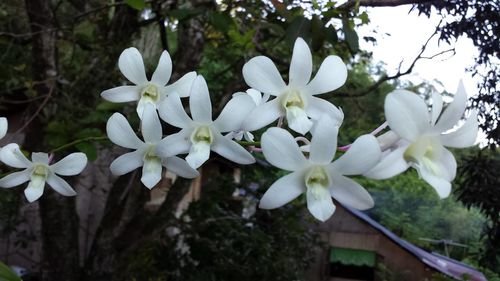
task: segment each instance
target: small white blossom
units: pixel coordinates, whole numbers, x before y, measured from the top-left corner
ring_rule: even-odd
[[[113,114],[107,122],[107,134],[110,140],[117,145],[135,150],[119,157],[111,163],[110,169],[113,174],[119,176],[127,173],[139,167],[143,166],[141,181],[147,188],[151,189],[161,180],[162,174],[162,166],[164,166],[173,173],[186,178],[194,178],[200,175],[198,172],[190,167],[184,160],[177,157],[161,157],[156,152],[156,148],[162,137],[162,129],[161,124],[155,109],[152,105],[148,104],[145,107],[141,123],[141,131],[145,141],[141,141],[136,135],[125,117],[119,113]]]
[[[295,41],[289,73],[289,83],[286,85],[272,60],[264,56],[254,57],[243,66],[243,75],[246,82],[251,87],[276,98],[260,105],[253,111],[243,124],[243,130],[252,131],[262,128],[280,117],[285,117],[290,128],[299,133],[304,134],[310,130],[313,124],[309,117],[314,120],[318,120],[323,114],[328,114],[339,126],[343,119],[343,113],[331,103],[314,95],[316,95],[332,91],[343,85],[346,81],[347,71],[345,64],[338,56],[329,56],[324,60],[314,78],[310,81],[312,70],[312,56],[308,45],[301,37]]]
[[[163,51],[159,60],[158,65],[150,80],[147,79],[142,57],[139,51],[135,48],[131,47],[123,51],[119,58],[118,66],[124,76],[135,85],[121,86],[104,91],[100,94],[104,99],[113,102],[122,102],[139,101],[137,107],[137,112],[140,118],[143,114],[145,104],[149,103],[158,106],[159,102],[171,93],[175,92],[182,97],[187,97],[193,81],[196,77],[196,72],[190,72],[186,74],[173,84],[166,86],[170,79],[172,71],[172,62],[168,51]]]
[[[264,103],[268,100],[270,96],[268,94],[264,94],[264,95],[258,91],[254,89],[249,89],[245,92],[247,93],[242,92],[238,92],[234,94],[233,93],[233,97],[240,96],[250,96],[254,102],[256,106],[258,106]],[[228,133],[226,136],[232,139],[234,139],[240,141],[244,138],[246,141],[250,142],[254,142],[254,136],[251,132],[247,131],[244,130],[240,128],[239,130]]]
[[[372,207],[374,203],[368,192],[360,184],[345,176],[362,174],[372,168],[379,161],[381,152],[375,137],[371,135],[365,135],[358,138],[346,153],[333,162],[337,146],[337,138],[338,128],[330,118],[322,118],[317,125],[310,144],[309,158],[305,157],[291,134],[286,130],[279,128],[270,128],[262,136],[262,148],[266,160],[276,167],[293,172],[274,182],[261,199],[259,207],[266,209],[278,208],[291,201],[305,192],[307,201],[307,206],[312,215],[319,220],[324,221],[331,217],[335,210],[331,197],[348,206],[364,210]]]
[[[24,192],[26,197],[29,202],[35,201],[43,194],[45,182],[57,192],[65,196],[73,196],[77,194],[66,181],[57,175],[70,176],[78,174],[84,169],[87,163],[87,157],[82,153],[73,153],[65,157],[56,163],[49,165],[49,158],[48,154],[39,152],[32,153],[32,161],[27,159],[20,150],[17,144],[11,143],[2,148],[0,152],[0,160],[11,167],[19,168],[23,168],[23,171],[11,173],[0,180],[0,187],[8,188],[16,186],[28,181],[30,182]]]
[[[477,111],[473,111],[461,127],[454,131],[450,131],[458,124],[466,109],[467,97],[463,84],[461,82],[453,101],[443,112],[443,102],[441,97],[438,93],[433,94],[432,110],[429,114],[424,100],[414,93],[403,90],[394,91],[387,96],[385,102],[385,115],[391,131],[382,137],[382,146],[386,147],[390,145],[386,142],[392,142],[392,147],[386,151],[381,162],[365,175],[375,179],[385,179],[401,173],[413,166],[422,178],[433,187],[441,198],[447,197],[451,191],[451,181],[456,177],[456,161],[452,153],[443,146],[462,148],[474,145],[477,137],[478,130]]]
[[[212,106],[207,85],[205,80],[202,76],[198,76],[194,82],[190,92],[189,103],[191,118],[187,115],[182,104],[179,96],[175,93],[167,97],[161,104],[159,108],[160,117],[169,124],[182,129],[181,131],[175,134],[168,136],[158,144],[157,151],[159,155],[170,156],[179,154],[188,153],[186,160],[192,168],[199,168],[204,162],[208,160],[211,150],[232,161],[241,164],[251,164],[256,161],[251,154],[244,148],[237,143],[222,135],[221,133],[226,132],[235,131],[239,129],[243,120],[255,106],[251,98],[243,95],[234,97],[228,102],[217,119],[212,122]]]

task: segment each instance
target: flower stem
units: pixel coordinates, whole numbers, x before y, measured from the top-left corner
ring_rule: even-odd
[[[107,136],[98,136],[96,137],[88,137],[80,139],[75,140],[71,142],[58,147],[51,150],[49,153],[55,153],[55,152],[63,150],[76,145],[83,142],[94,141],[108,140]]]
[[[237,141],[238,144],[245,146],[261,146],[261,143],[260,142],[256,142],[242,141]]]

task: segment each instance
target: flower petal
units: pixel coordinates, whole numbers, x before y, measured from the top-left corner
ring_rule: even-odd
[[[200,74],[193,83],[189,99],[189,104],[191,112],[192,119],[195,121],[205,123],[212,122],[212,106],[209,93],[208,87],[205,80]]]
[[[410,141],[414,141],[422,134],[430,129],[430,122],[426,104],[417,94],[404,90],[397,90],[388,94],[385,100],[385,106],[384,104],[386,119],[391,129],[400,136]]]
[[[130,81],[137,85],[145,84],[148,81],[146,77],[142,56],[136,48],[132,47],[124,50],[121,54],[119,58],[118,65],[120,70],[125,77]]]
[[[44,178],[39,176],[34,176],[36,177],[32,177],[27,187],[24,191],[24,193],[27,199],[30,203],[33,202],[42,196],[43,192],[44,192],[45,180]]]
[[[236,163],[245,165],[255,163],[255,159],[247,150],[237,143],[225,137],[220,134],[215,134],[215,140],[212,146],[212,150],[225,158],[230,160]]]
[[[407,162],[404,159],[403,155],[409,145],[406,145],[384,154],[380,162],[374,167],[368,171],[363,174],[366,177],[374,179],[385,179],[390,178],[403,172],[407,170],[409,166]]]
[[[330,102],[320,98],[312,96],[308,98],[308,102],[305,110],[308,116],[309,116],[314,120],[318,120],[325,114],[329,116],[334,122],[335,126],[340,126],[344,119],[344,115],[342,111]]]
[[[431,121],[431,125],[434,125],[436,122],[442,110],[443,105],[443,101],[441,95],[436,92],[433,92],[432,95],[432,102]]]
[[[171,76],[172,70],[172,61],[170,56],[168,52],[167,51],[163,51],[160,57],[157,67],[152,76],[151,81],[152,82],[160,86],[163,86],[167,84]]]
[[[190,179],[195,178],[199,176],[199,172],[194,169],[183,159],[173,156],[175,157],[169,157],[164,160],[163,164],[166,168],[169,171],[179,176]]]
[[[329,189],[331,196],[341,203],[348,206],[361,210],[365,210],[374,207],[374,202],[370,194],[358,183],[351,179],[336,173],[330,174],[332,179],[332,183]]]
[[[72,153],[51,166],[50,167],[53,172],[60,175],[67,176],[77,175],[83,171],[87,164],[87,156],[83,153]]]
[[[18,172],[14,172],[0,179],[0,187],[7,188],[17,186],[29,180],[30,180],[30,176],[32,172],[32,169],[27,169]]]
[[[141,119],[141,128],[143,137],[146,143],[157,144],[162,138],[162,127],[156,109],[152,104],[148,104],[145,108],[143,115]]]
[[[261,104],[266,101],[263,100],[262,93],[254,89],[248,89],[246,92],[252,99],[257,106]],[[241,93],[244,94],[246,93]]]
[[[278,168],[290,171],[295,171],[304,168],[308,163],[305,157],[300,150],[298,145],[291,134],[283,129],[274,127],[269,129],[262,135],[261,142],[264,155],[267,161]]]
[[[77,193],[75,191],[65,180],[58,176],[53,173],[49,173],[48,177],[47,178],[47,184],[49,184],[54,190],[62,195],[67,196],[75,196]]]
[[[31,161],[27,159],[24,155],[20,150],[18,145],[14,143],[10,143],[3,147],[0,151],[0,160],[6,164],[6,165],[17,168],[27,168],[32,166],[33,165]]]
[[[271,209],[278,208],[290,202],[296,198],[301,194],[306,191],[303,172],[296,171],[282,177],[273,183],[270,187],[265,193],[261,199],[259,204],[259,208],[264,209]]]
[[[381,157],[381,151],[377,139],[372,135],[363,135],[355,140],[346,153],[336,160],[332,165],[337,172],[343,175],[358,175],[367,172],[377,164]]]
[[[445,179],[440,177],[438,177],[431,172],[433,171],[429,171],[422,166],[416,166],[416,168],[422,178],[435,189],[438,194],[440,198],[444,198],[448,197],[451,192],[451,183]]]
[[[151,158],[153,159],[146,158],[144,161],[142,172],[141,181],[147,188],[151,189],[161,180],[162,176],[162,164],[160,159],[158,158]]]
[[[289,128],[303,135],[307,133],[312,128],[313,124],[313,123],[308,117],[306,113],[302,108],[295,106],[288,106],[290,107],[286,107],[286,117],[288,125]]]
[[[315,76],[307,86],[306,88],[310,95],[315,95],[320,94],[328,92],[335,90],[340,87],[344,84],[347,78],[347,69],[341,58],[337,56],[330,55],[323,61],[318,71]]]
[[[189,126],[192,122],[192,121],[189,117],[185,111],[184,107],[177,92],[172,93],[160,103],[159,108],[159,114],[162,119],[169,124],[179,128],[185,128]]]
[[[139,167],[143,166],[144,160],[144,152],[140,150],[135,151],[127,153],[122,155],[114,160],[110,165],[110,169],[113,175],[118,176],[131,172]]]
[[[248,61],[243,67],[243,75],[246,82],[249,86],[258,90],[262,92],[277,96],[285,89],[286,85],[281,76],[278,70],[272,60],[267,57],[263,56],[257,56]]]
[[[443,147],[442,150],[440,158],[440,164],[442,168],[442,172],[444,173],[444,179],[448,181],[451,181],[456,177],[457,163],[454,156],[453,155],[450,151]]]
[[[283,115],[281,110],[281,106],[278,97],[274,99],[258,106],[253,110],[251,111],[245,120],[242,125],[242,129],[245,131],[254,131],[262,128],[268,125]]]
[[[443,112],[441,116],[435,126],[435,130],[439,132],[443,132],[448,130],[454,127],[458,122],[461,118],[466,108],[467,100],[467,95],[462,81],[460,81],[456,94],[455,94],[453,102],[448,105]]]
[[[125,117],[119,113],[114,113],[109,119],[107,123],[106,129],[108,137],[112,142],[120,146],[133,149],[137,149],[145,144],[138,138]]]
[[[192,144],[189,150],[189,152],[186,158],[187,163],[193,168],[196,169],[198,168],[209,159],[210,153],[210,144],[209,144],[205,142],[197,142],[199,143]]]
[[[444,146],[459,148],[463,148],[471,146],[475,143],[477,139],[478,129],[477,111],[474,110],[469,117],[461,127],[454,131],[450,133],[446,134],[442,134],[440,137],[441,141]]]
[[[8,125],[7,118],[3,117],[0,117],[0,139],[4,137],[6,134],[8,129]]]
[[[243,121],[247,118],[250,113],[256,107],[251,97],[247,95],[242,95],[233,97],[226,105],[219,116],[214,122],[214,124],[219,131],[220,132],[225,132],[237,130],[241,128]]]
[[[141,92],[140,94],[141,87],[137,86],[120,86],[110,89],[106,90],[101,93],[101,97],[106,100],[111,102],[120,103],[125,102],[136,101],[140,99]]]
[[[319,120],[313,133],[309,149],[310,151],[309,156],[309,160],[315,163],[320,164],[327,164],[331,163],[335,155],[337,144],[338,126],[332,126],[332,119],[325,115],[324,117]]]
[[[191,88],[195,79],[196,79],[197,75],[198,74],[194,71],[187,73],[184,75],[178,80],[170,85],[166,86],[166,92],[169,94],[176,92],[180,97],[188,97],[190,94]]]
[[[189,139],[189,135],[192,130],[184,129],[179,132],[175,134],[170,135],[161,140],[156,146],[156,154],[163,158],[174,156],[180,154],[186,153],[190,150],[191,143]]]
[[[291,61],[290,65],[289,76],[289,85],[293,87],[304,86],[309,82],[311,77],[312,71],[312,56],[309,48],[307,44],[303,39],[299,37],[295,42]]]
[[[323,222],[329,219],[333,214],[335,210],[335,206],[329,193],[325,188],[320,187],[318,188],[308,188],[306,193],[307,205],[308,209],[313,216],[317,219]]]
[[[34,163],[41,163],[47,165],[48,165],[49,159],[49,157],[47,153],[39,152],[33,152],[31,156],[33,164]]]

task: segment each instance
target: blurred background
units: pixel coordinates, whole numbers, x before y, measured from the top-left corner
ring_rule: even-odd
[[[0,115],[9,119],[9,133],[0,143],[18,142],[26,151],[55,152],[57,160],[74,151],[84,151],[91,162],[81,175],[70,179],[79,196],[72,198],[62,197],[48,187],[39,202],[28,204],[20,187],[0,190],[0,261],[16,270],[26,280],[386,280],[484,280],[450,273],[441,268],[473,266],[490,280],[500,280],[500,221],[499,91],[500,5],[498,1],[460,0],[241,1],[183,0],[2,0],[0,6]],[[173,82],[187,72],[195,70],[207,79],[216,117],[233,93],[248,90],[240,71],[245,62],[259,54],[272,59],[286,79],[293,46],[297,37],[303,37],[311,48],[316,71],[324,57],[334,54],[341,57],[348,66],[348,80],[342,88],[322,96],[343,109],[346,117],[339,134],[339,145],[346,145],[362,134],[369,133],[384,122],[383,104],[386,94],[399,87],[419,93],[427,100],[434,91],[444,94],[446,103],[451,101],[459,80],[463,79],[470,98],[469,108],[479,108],[482,131],[478,147],[453,151],[459,165],[452,196],[443,200],[412,170],[392,179],[380,181],[357,179],[374,197],[377,206],[364,214],[340,207],[329,222],[317,225],[308,214],[302,197],[279,209],[268,211],[256,209],[259,198],[283,172],[269,166],[260,155],[257,165],[241,167],[215,155],[201,168],[201,177],[191,182],[168,173],[151,192],[140,184],[138,171],[116,178],[109,173],[110,162],[125,151],[105,139],[106,120],[116,111],[123,113],[138,127],[134,104],[112,104],[100,98],[101,91],[128,83],[117,68],[118,57],[125,48],[135,46],[143,54],[148,74],[153,72],[162,51],[167,50],[173,58]],[[411,272],[378,250],[386,238],[411,259],[421,259],[413,246],[435,255],[443,267],[421,264],[425,277],[410,278]],[[360,240],[371,251],[375,262],[358,260],[369,255],[344,251],[348,244]],[[338,233],[352,233],[341,239],[334,239]],[[174,133],[175,129],[166,125],[163,132]],[[0,172],[4,175],[9,171],[2,164]],[[353,276],[351,272],[365,272],[360,276]]]

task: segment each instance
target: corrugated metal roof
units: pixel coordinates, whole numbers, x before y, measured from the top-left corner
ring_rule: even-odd
[[[377,222],[361,211],[344,206],[346,210],[367,223],[416,257],[424,263],[435,270],[458,280],[487,281],[487,280],[483,273],[468,265],[444,256],[434,253],[430,253],[416,246],[401,238]],[[467,276],[467,278],[463,277]]]

